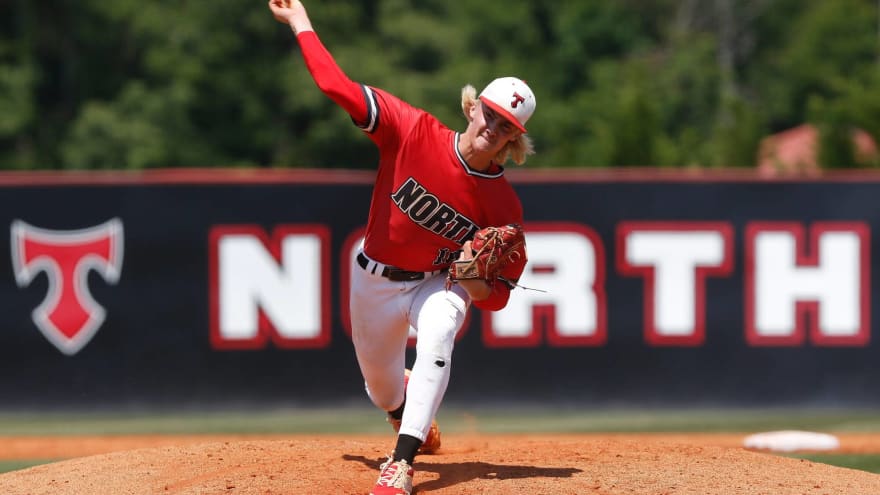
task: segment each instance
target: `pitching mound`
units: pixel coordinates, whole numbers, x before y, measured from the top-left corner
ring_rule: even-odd
[[[842,493],[853,494],[880,493],[880,475],[738,448],[741,437],[682,436],[586,435],[545,436],[447,435],[440,454],[416,458],[415,492],[443,494],[512,494],[516,493],[629,495],[678,494],[756,494],[793,495]],[[365,494],[371,489],[391,440],[383,437],[319,437],[207,439],[141,440],[151,447],[90,455],[0,475],[0,493],[7,494],[270,494],[314,493]]]

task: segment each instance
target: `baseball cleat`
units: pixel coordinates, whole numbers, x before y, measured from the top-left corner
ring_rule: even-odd
[[[405,460],[393,461],[393,457],[389,457],[387,461],[380,466],[380,474],[375,486],[370,493],[370,495],[411,495],[413,482],[414,469]]]

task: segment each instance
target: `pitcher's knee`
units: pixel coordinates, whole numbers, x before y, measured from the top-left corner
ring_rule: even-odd
[[[373,404],[378,408],[387,411],[392,411],[400,407],[403,401],[403,395],[398,396],[396,392],[392,391],[382,392],[372,389],[366,385],[366,389],[368,396]]]
[[[385,411],[392,411],[400,407],[401,403],[396,403],[391,400],[377,400],[376,398],[372,398],[373,404],[378,408]]]

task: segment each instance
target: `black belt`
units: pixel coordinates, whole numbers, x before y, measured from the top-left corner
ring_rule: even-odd
[[[392,281],[413,281],[425,279],[425,272],[420,272],[408,271],[394,267],[385,265],[380,275]],[[357,254],[357,262],[365,271],[369,265],[370,260],[362,253]]]

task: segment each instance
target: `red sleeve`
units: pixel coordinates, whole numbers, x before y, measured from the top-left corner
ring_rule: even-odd
[[[473,301],[474,306],[482,310],[489,311],[497,311],[505,307],[509,299],[510,291],[509,287],[503,281],[496,281],[493,285],[491,294],[488,298],[478,301]]]
[[[474,306],[482,310],[491,311],[497,311],[504,308],[508,303],[511,290],[519,280],[527,262],[526,250],[524,245],[521,251],[522,255],[518,261],[504,268],[501,273],[501,277],[492,284],[492,291],[489,297],[480,301],[473,301]]]
[[[297,35],[297,37],[306,66],[320,90],[341,107],[351,116],[355,123],[362,127],[368,122],[370,117],[364,86],[349,79],[336,62],[320,40],[314,31],[305,31]]]

